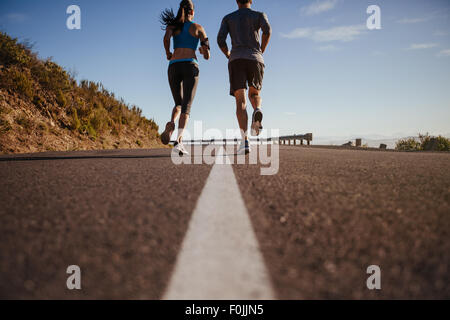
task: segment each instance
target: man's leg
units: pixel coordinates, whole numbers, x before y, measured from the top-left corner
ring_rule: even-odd
[[[256,61],[249,61],[248,64],[248,70],[249,94],[249,98],[252,104],[254,111],[252,117],[251,134],[258,137],[262,129],[262,125],[263,115],[261,108],[261,104],[262,100],[260,94],[262,86],[264,75],[264,65]]]
[[[252,105],[254,110],[261,108],[262,99],[260,95],[261,90],[257,90],[257,89],[251,86],[249,88],[249,94],[248,92],[249,99]]]
[[[236,99],[236,114],[241,132],[241,134],[243,141],[249,140],[248,139],[248,134],[247,136],[248,126],[248,116],[246,108],[246,90],[244,89],[239,89],[235,91],[234,95]]]
[[[251,134],[254,136],[259,136],[260,133],[262,129],[262,125],[263,115],[261,108],[261,104],[262,100],[260,95],[260,91],[255,88],[251,86],[249,88],[249,98],[253,107],[254,111],[252,117]]]

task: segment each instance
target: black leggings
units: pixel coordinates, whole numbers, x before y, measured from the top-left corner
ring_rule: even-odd
[[[192,62],[178,62],[170,65],[168,70],[168,74],[169,82],[172,93],[175,103],[175,107],[181,107],[182,114],[190,115],[190,110],[195,96],[199,78],[199,69],[196,63]]]

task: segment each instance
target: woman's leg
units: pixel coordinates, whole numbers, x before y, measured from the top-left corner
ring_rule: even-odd
[[[181,106],[178,105],[173,108],[171,119],[171,122],[174,123],[177,121],[180,116],[181,112]]]
[[[178,127],[178,133],[177,142],[180,143],[182,142],[184,130],[186,127],[188,123],[189,119],[190,116],[187,114],[181,114]]]
[[[185,64],[185,70],[183,80],[183,97],[181,107],[181,114],[179,122],[178,133],[178,142],[182,141],[183,134],[189,120],[190,111],[196,92],[198,84],[199,78],[199,70],[196,64]]]
[[[175,104],[175,106],[172,111],[171,121],[166,124],[165,131],[162,133],[161,138],[162,143],[166,145],[169,144],[172,135],[175,128],[175,123],[179,116],[181,112],[181,105],[183,100],[182,97],[182,79],[180,71],[180,66],[175,64],[170,66],[169,65],[168,76],[169,83]]]
[[[171,121],[174,122],[177,120],[181,112],[181,105],[183,101],[182,84],[183,79],[180,68],[180,65],[174,64],[169,67],[168,78],[170,87],[174,101],[175,105],[173,109],[172,114]]]

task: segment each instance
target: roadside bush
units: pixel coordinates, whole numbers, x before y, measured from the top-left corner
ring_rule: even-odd
[[[95,129],[90,125],[90,122],[87,126],[87,132],[90,138],[95,141],[97,137],[97,133]]]
[[[409,138],[405,139],[402,139],[396,142],[396,148],[394,149],[401,151],[417,151],[421,150],[421,145],[419,141],[418,141],[414,138]]]
[[[4,72],[5,74],[0,81],[0,85],[6,89],[17,92],[24,97],[28,98],[30,101],[34,96],[34,89],[30,74],[26,71],[22,71],[16,67],[11,67]]]
[[[428,133],[424,135],[420,134],[419,137],[421,144],[421,149],[424,150],[448,151],[450,151],[450,139],[444,137],[440,135],[436,137],[430,136]]]
[[[438,151],[450,151],[450,139],[447,138],[440,135],[437,137],[436,138],[438,142]]]
[[[81,126],[81,123],[78,117],[78,114],[76,109],[74,108],[72,108],[71,113],[72,118],[71,129],[74,131],[79,130]]]
[[[80,133],[87,135],[93,140],[95,141],[97,137],[97,133],[90,123],[88,122],[89,123],[83,124],[81,125],[80,130],[79,128]]]
[[[101,133],[105,131],[108,128],[109,124],[109,120],[107,111],[103,108],[97,108],[99,109],[95,109],[89,121],[91,125],[95,131]]]
[[[403,151],[424,151],[428,150],[445,151],[450,151],[450,139],[447,138],[440,135],[436,137],[430,136],[427,132],[426,134],[419,134],[419,139],[413,138],[403,139],[399,140],[396,144],[396,150]]]
[[[38,81],[41,86],[50,91],[56,94],[60,91],[68,91],[71,87],[71,80],[67,72],[61,67],[49,59],[44,62],[39,61],[33,64],[31,71],[34,78]]]
[[[0,63],[6,67],[13,65],[18,65],[25,66],[29,64],[32,59],[30,48],[27,48],[25,45],[18,43],[17,39],[13,39],[6,34],[0,31]]]
[[[59,89],[56,94],[56,101],[60,107],[65,108],[67,104],[67,102],[66,98],[63,93],[61,89]]]

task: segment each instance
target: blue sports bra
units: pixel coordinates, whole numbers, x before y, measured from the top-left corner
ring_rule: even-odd
[[[174,49],[181,48],[188,48],[193,49],[195,52],[197,48],[199,43],[199,39],[192,36],[189,32],[189,30],[193,22],[189,21],[185,22],[181,33],[173,37],[174,45]]]

